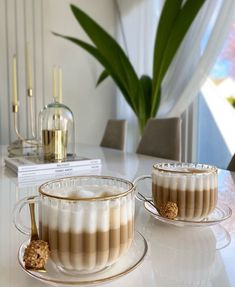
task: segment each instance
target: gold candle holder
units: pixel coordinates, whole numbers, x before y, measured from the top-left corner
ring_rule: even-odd
[[[33,101],[33,90],[32,88],[28,88],[27,92],[28,92],[29,109],[29,117],[31,133],[33,138],[37,137],[35,135],[35,120],[34,116]]]
[[[54,102],[45,106],[41,112],[39,117],[41,140],[43,156],[45,161],[64,161],[74,156],[75,154],[75,143],[74,124],[74,120],[72,112],[68,107],[58,102],[55,98]]]
[[[40,129],[41,137],[42,149],[44,160],[49,161],[62,161],[66,160],[68,155],[72,156],[75,154],[74,149],[74,121],[72,111],[66,106],[62,102],[62,68],[53,67],[53,94],[54,102],[44,107],[40,114],[39,121],[41,125]]]
[[[29,152],[30,147],[35,150],[35,147],[38,148],[39,143],[36,139],[35,132],[35,121],[33,105],[33,100],[32,77],[32,70],[30,58],[29,45],[27,45],[26,49],[27,71],[27,81],[28,89],[27,87],[28,103],[29,121],[32,138],[28,139],[22,135],[19,131],[18,124],[18,115],[19,109],[17,79],[17,60],[16,55],[13,56],[12,67],[12,104],[13,120],[14,130],[17,137],[16,141],[12,142],[8,148],[9,154],[10,156],[14,155],[35,154],[35,151]],[[27,148],[27,152],[23,150]]]
[[[18,118],[17,114],[19,110],[19,105],[17,104],[12,104],[12,109],[14,117],[14,129],[16,134],[18,138],[19,139],[23,141],[25,140],[21,134],[19,133],[18,126]]]
[[[42,137],[43,147],[44,159],[47,161],[62,161],[66,159],[67,157],[67,150],[68,134],[67,130],[63,130],[57,129],[59,130],[42,130]]]
[[[36,139],[27,139],[23,137],[19,131],[18,126],[18,117],[19,107],[18,103],[13,103],[12,105],[13,119],[14,130],[17,137],[17,140],[11,143],[8,147],[9,157],[13,156],[32,155],[37,155],[40,144]]]
[[[17,114],[19,110],[19,105],[17,104],[12,104],[12,110],[14,117],[14,129],[16,134],[18,138],[19,139],[23,142],[27,142],[26,143],[34,145],[38,145],[38,142],[34,139],[25,139],[20,133],[18,127],[18,118]]]

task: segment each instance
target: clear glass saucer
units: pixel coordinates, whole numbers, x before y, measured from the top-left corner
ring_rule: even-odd
[[[25,269],[23,258],[25,248],[28,244],[28,240],[26,241],[20,246],[18,254],[18,260],[21,267],[25,272],[34,278],[48,284],[55,285],[93,285],[102,283],[110,281],[120,277],[127,274],[136,268],[144,259],[148,249],[148,246],[146,241],[142,234],[138,232],[135,232],[134,239],[130,248],[127,253],[122,256],[116,263],[102,271],[90,274],[81,274],[77,276],[68,275],[60,271],[50,259],[47,261],[46,268],[47,272],[42,273],[42,272],[33,271]]]
[[[227,219],[232,216],[232,211],[230,207],[223,203],[218,203],[215,209],[209,216],[204,218],[197,221],[193,221],[176,219],[172,220],[161,216],[153,205],[152,205],[147,201],[145,201],[144,204],[145,209],[153,216],[160,221],[177,226],[182,227],[186,226],[191,227],[198,227],[209,226],[217,224]]]

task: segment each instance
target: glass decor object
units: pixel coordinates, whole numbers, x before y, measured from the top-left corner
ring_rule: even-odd
[[[45,161],[51,161],[49,162],[58,161],[62,161],[75,156],[75,134],[74,119],[72,111],[65,105],[61,103],[55,99],[53,103],[46,105],[41,111],[39,115],[39,137],[42,149],[41,150],[42,155]]]

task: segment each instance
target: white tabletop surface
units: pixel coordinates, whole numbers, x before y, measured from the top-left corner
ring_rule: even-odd
[[[105,286],[129,286],[142,287],[161,286],[165,287],[172,286],[176,287],[191,286],[203,287],[216,286],[220,287],[235,286],[235,191],[234,186],[235,174],[227,171],[219,171],[219,200],[228,204],[234,210],[231,218],[219,225],[213,227],[195,228],[175,227],[160,222],[150,215],[143,207],[142,203],[136,201],[136,212],[135,229],[142,233],[148,242],[148,253],[141,265],[128,274],[105,284]],[[32,278],[20,268],[17,258],[18,247],[27,238],[16,230],[12,222],[12,212],[17,201],[26,196],[36,194],[38,185],[43,181],[27,183],[19,182],[16,176],[4,166],[5,147],[0,147],[0,154],[0,277],[0,287],[11,287],[48,286]],[[133,181],[137,176],[151,173],[152,165],[157,162],[165,160],[132,153],[124,153],[119,151],[86,145],[79,145],[78,155],[102,159],[102,169],[100,174],[121,177]],[[224,249],[222,244],[228,244]]]

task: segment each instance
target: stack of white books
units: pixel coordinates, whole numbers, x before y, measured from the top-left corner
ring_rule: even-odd
[[[23,157],[16,157],[8,158],[10,157],[5,158],[5,166],[7,167],[17,174],[18,178],[24,178],[36,176],[53,176],[73,174],[77,172],[85,172],[86,174],[89,172],[94,173],[94,171],[99,171],[101,168],[101,159],[93,159],[81,157],[70,158],[64,161],[60,162],[46,162],[36,156],[25,156]]]

